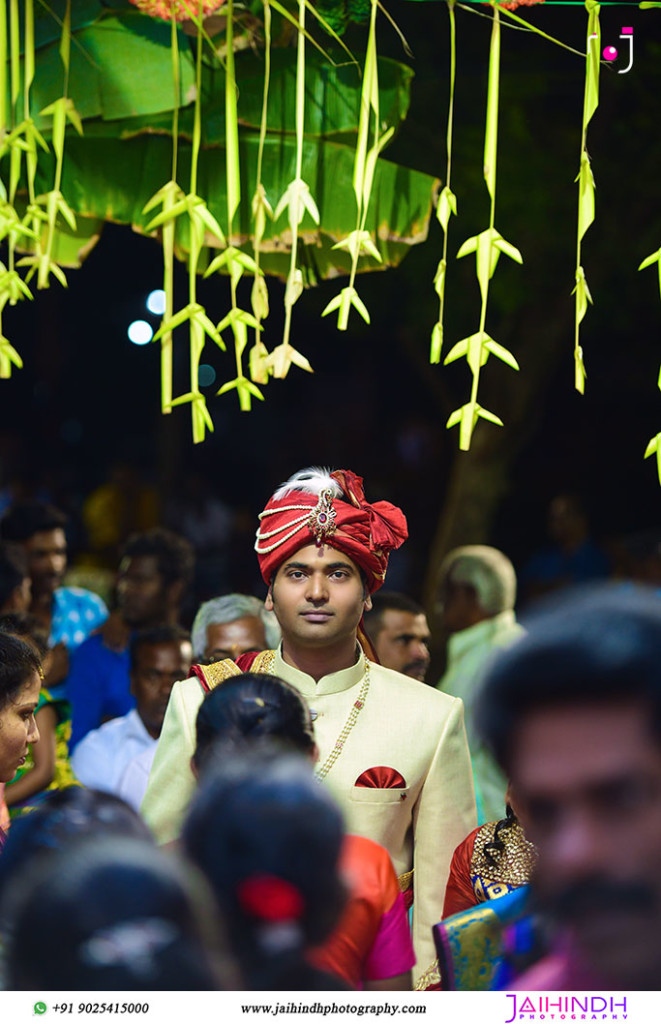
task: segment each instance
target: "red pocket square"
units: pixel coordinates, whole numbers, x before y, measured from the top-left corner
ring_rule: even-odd
[[[406,788],[406,781],[400,773],[391,767],[381,766],[377,766],[369,769],[362,773],[356,781],[355,786],[367,788]]]

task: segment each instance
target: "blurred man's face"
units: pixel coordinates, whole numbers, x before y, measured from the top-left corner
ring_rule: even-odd
[[[137,650],[136,663],[131,672],[131,688],[136,700],[137,710],[148,732],[154,738],[159,738],[171,690],[175,682],[187,678],[192,660],[192,648],[189,641],[144,644]]]
[[[167,616],[167,590],[162,576],[158,569],[158,561],[156,556],[145,556],[125,557],[120,564],[117,581],[117,604],[124,620],[130,627],[139,628],[148,624],[165,621]]]
[[[446,580],[441,589],[439,601],[443,628],[449,634],[462,631],[474,625],[488,617],[482,610],[478,602],[475,590],[470,586],[452,583]]]
[[[67,556],[66,537],[63,529],[57,528],[52,530],[38,531],[23,544],[28,558],[28,566],[32,584],[32,593],[34,597],[46,593],[52,593],[61,585],[66,567]]]
[[[423,682],[430,658],[429,648],[430,634],[425,615],[393,609],[385,609],[381,619],[381,628],[374,640],[375,650],[381,664]]]
[[[526,824],[526,835],[540,851],[535,881],[538,894],[568,935],[578,964],[611,982],[616,989],[657,988],[661,977],[661,743],[650,733],[650,709],[640,702],[624,701],[540,709],[525,716],[514,739],[510,774]]]

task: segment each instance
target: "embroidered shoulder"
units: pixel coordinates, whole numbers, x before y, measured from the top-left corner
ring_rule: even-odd
[[[255,658],[250,668],[250,671],[255,672],[269,674],[273,674],[273,668],[276,652],[275,650],[266,650],[258,653]]]
[[[213,690],[217,686],[232,676],[241,674],[241,671],[235,663],[230,659],[225,659],[206,666],[197,666],[198,673],[203,676],[209,690]]]
[[[257,672],[272,674],[276,651],[272,650],[265,650],[257,654],[252,661],[248,669],[243,669],[230,659],[225,659],[205,666],[201,665],[194,666],[193,672],[200,680],[202,687],[210,691],[220,684],[233,676],[243,674],[244,671]]]

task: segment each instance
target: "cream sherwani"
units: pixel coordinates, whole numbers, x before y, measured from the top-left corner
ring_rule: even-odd
[[[476,814],[471,766],[464,727],[462,702],[392,670],[370,662],[369,688],[363,705],[325,782],[344,812],[348,831],[376,841],[388,849],[399,876],[414,869],[413,936],[419,975],[435,958],[431,929],[441,918],[446,883],[453,851],[475,826]],[[143,815],[161,843],[175,838],[195,786],[189,763],[195,744],[195,718],[204,694],[199,680],[194,677],[174,684],[142,809]],[[364,679],[366,662],[362,653],[354,666],[315,680],[284,662],[277,651],[270,670],[297,688],[315,713],[315,734],[320,751],[319,770],[323,766],[345,726]],[[356,787],[356,781],[367,769],[388,768],[402,775],[405,785],[399,788]]]

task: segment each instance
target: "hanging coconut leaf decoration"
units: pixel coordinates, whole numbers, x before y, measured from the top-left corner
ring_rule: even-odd
[[[430,326],[432,363],[465,361],[471,380],[466,401],[449,416],[447,427],[459,426],[459,447],[467,449],[479,420],[500,424],[502,410],[482,407],[479,381],[490,357],[518,370],[517,360],[498,340],[489,306],[490,285],[502,255],[520,264],[521,252],[498,231],[496,195],[502,26],[509,23],[558,44],[515,10],[543,0],[516,0],[479,5],[491,20],[482,176],[489,200],[488,224],[457,247],[456,259],[474,256],[479,314],[463,339],[445,337],[447,286],[454,273],[450,229],[461,225],[452,178],[456,77],[456,39],[461,2],[446,0],[450,24],[449,99],[445,131],[447,154],[444,181],[388,160],[387,148],[407,114],[413,73],[407,64],[378,56],[379,21],[386,13],[379,0],[264,0],[247,11],[228,0],[95,0],[0,0],[0,60],[8,72],[0,78],[0,241],[5,242],[0,272],[0,377],[8,378],[23,363],[19,348],[2,331],[5,306],[32,299],[41,288],[66,286],[66,269],[80,265],[108,221],[129,225],[161,242],[166,309],[155,340],[161,347],[162,409],[167,415],[180,405],[190,406],[194,441],[200,442],[213,427],[213,416],[198,382],[202,351],[211,347],[224,371],[219,395],[235,395],[243,411],[264,397],[269,380],[314,367],[314,355],[296,339],[295,305],[303,289],[326,277],[348,277],[324,311],[345,331],[357,316],[369,322],[370,314],[360,294],[359,273],[396,266],[411,247],[425,240],[434,203],[443,243],[433,284],[438,300],[438,320]],[[587,144],[588,127],[599,103],[600,6],[595,0],[586,0],[585,84],[582,122],[577,112],[578,168],[578,220],[574,277],[576,388],[583,393],[586,376],[580,328],[592,299],[582,261],[582,241],[595,216],[595,185]],[[198,299],[199,276],[228,275],[230,302],[220,322],[213,322]],[[285,280],[285,328],[281,338],[269,336],[269,275]],[[174,307],[174,260],[186,263],[189,287],[186,306]],[[365,52],[350,53],[340,37],[351,22],[365,25]],[[174,379],[174,345],[187,345],[189,378],[184,384]],[[661,480],[661,433],[650,440],[645,456],[656,454]],[[240,302],[239,282],[251,280],[250,303]],[[641,262],[640,269],[661,264],[658,251]]]
[[[241,408],[248,410],[270,378],[285,376],[292,366],[311,370],[310,356],[291,344],[292,309],[302,288],[327,276],[358,270],[346,240],[356,228],[354,142],[363,125],[361,68],[355,58],[332,62],[323,47],[339,37],[316,10],[312,22],[304,0],[292,8],[267,3],[264,8],[262,55],[239,45],[234,4],[200,0],[131,0],[132,7],[110,9],[88,0],[74,13],[68,4],[58,38],[59,7],[39,11],[35,29],[19,25],[16,0],[10,0],[10,11],[3,11],[13,56],[10,96],[5,98],[5,157],[10,185],[5,213],[6,234],[11,240],[11,258],[0,279],[5,303],[32,296],[26,278],[36,274],[41,288],[54,276],[66,285],[63,267],[79,265],[106,221],[128,224],[159,239],[163,245],[166,309],[155,339],[161,346],[162,411],[190,404],[194,441],[201,441],[214,424],[197,376],[203,349],[211,343],[221,357],[233,355],[219,393],[236,392]],[[370,161],[370,194],[363,190],[359,217],[365,253],[360,269],[379,269],[397,264],[409,248],[426,237],[436,179],[383,161]],[[412,72],[405,64],[377,58],[373,48],[369,54],[371,92],[383,123],[380,150],[406,116]],[[197,277],[219,272],[230,276],[231,305],[219,323],[213,323],[198,300]],[[269,310],[267,274],[286,278],[284,337],[273,346],[263,327]],[[186,261],[190,286],[186,307],[173,308],[173,260]],[[182,390],[173,378],[173,345],[188,346],[189,380]],[[280,22],[294,28],[296,48],[273,46],[272,7]],[[9,339],[0,340],[0,373],[8,376],[21,358]],[[254,279],[250,308],[239,306],[237,285],[246,274]],[[369,16],[370,5],[343,13],[343,20]],[[18,247],[25,276],[16,269]],[[312,29],[324,42],[310,43]],[[18,106],[30,112],[21,123]],[[29,160],[22,160],[26,136]]]

